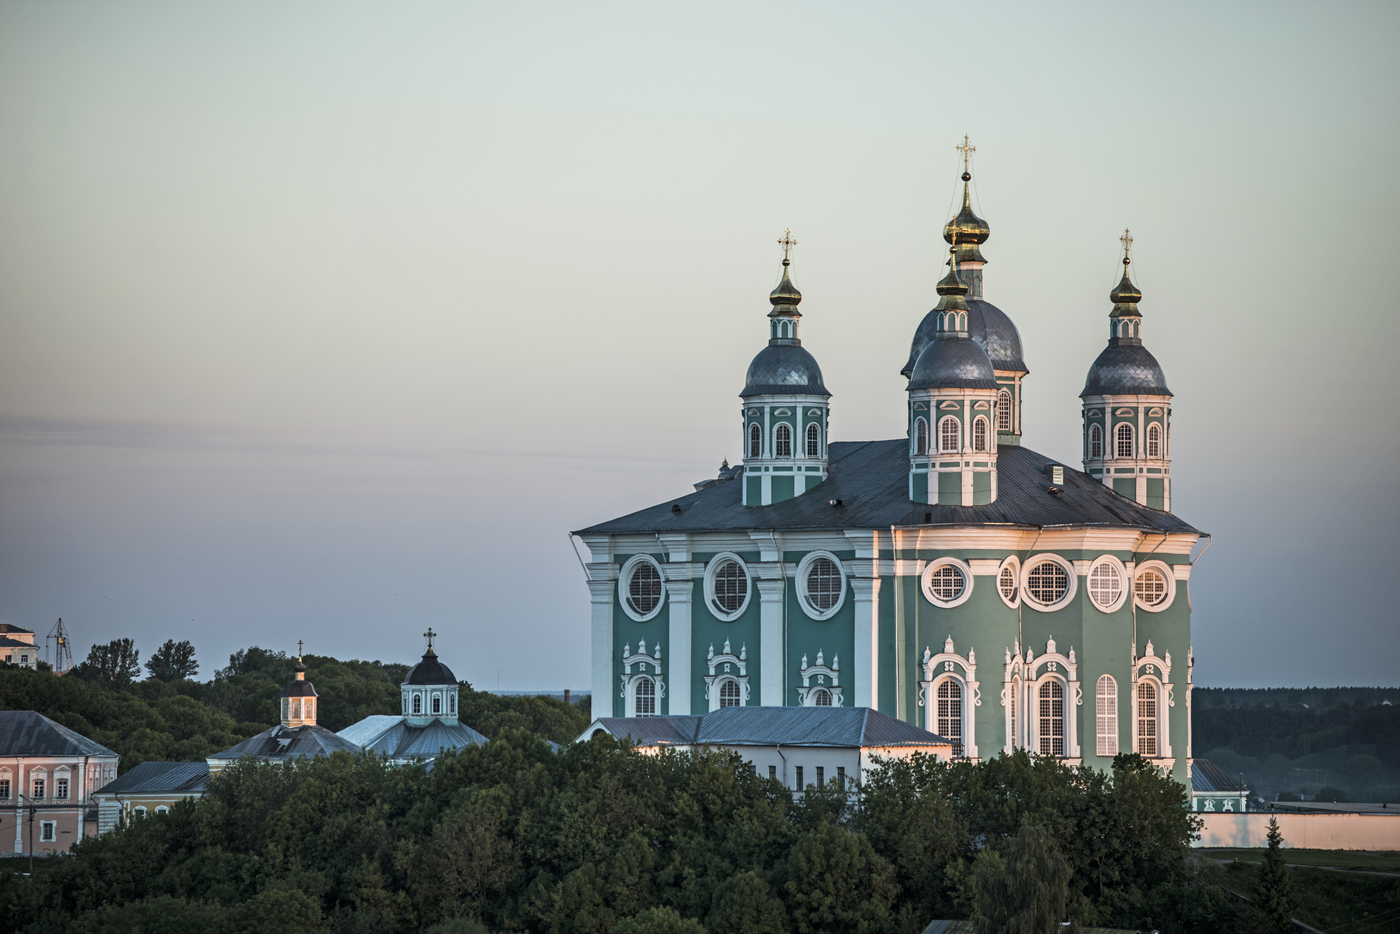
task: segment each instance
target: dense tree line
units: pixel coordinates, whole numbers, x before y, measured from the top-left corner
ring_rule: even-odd
[[[1182,931],[1226,931],[1235,912],[1213,880],[1219,867],[1190,857],[1194,818],[1185,810],[1185,790],[1136,756],[1121,756],[1111,776],[1021,754],[981,763],[942,764],[922,757],[880,766],[857,797],[833,784],[796,796],[731,754],[640,754],[603,736],[556,753],[536,735],[508,729],[486,746],[442,757],[431,767],[390,768],[372,757],[338,755],[290,766],[243,763],[215,777],[205,798],[78,845],[74,856],[47,861],[36,878],[0,878],[0,913],[10,929],[30,932],[165,931],[536,932],[543,934],[804,934],[829,931],[915,934],[936,917],[973,917],[991,931],[995,912],[1031,919],[1024,931],[1058,931],[1060,920]]]
[[[140,681],[139,653],[128,638],[94,647],[85,661],[64,677],[11,665],[0,665],[0,709],[32,709],[120,753],[123,772],[146,760],[196,761],[275,725],[279,717],[279,698],[285,684],[294,677],[295,658],[256,647],[240,650],[206,683],[189,679],[198,669],[191,644],[168,641],[145,663],[150,676]],[[400,713],[400,686],[410,666],[376,661],[344,661],[324,656],[306,655],[307,675],[320,696],[318,723],[337,731],[369,715]],[[530,730],[556,742],[568,742],[589,723],[589,704],[569,706],[547,697],[504,697],[476,691],[463,682],[459,701],[461,720],[489,737],[509,728]]]
[[[1346,746],[1374,746],[1377,757],[1389,765],[1400,766],[1400,706],[1350,704],[1317,708],[1258,704],[1243,706],[1195,706],[1193,693],[1193,746],[1202,752],[1226,746],[1241,755],[1262,759],[1274,753],[1291,759]]]

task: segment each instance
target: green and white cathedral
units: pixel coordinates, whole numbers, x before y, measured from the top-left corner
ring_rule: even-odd
[[[1189,580],[1200,532],[1170,513],[1170,394],[1161,367],[1143,344],[1141,294],[1130,281],[1126,233],[1123,278],[1110,295],[1108,344],[1091,364],[1082,395],[1083,471],[1056,462],[1020,445],[1022,388],[1028,375],[1019,334],[1009,316],[983,298],[985,222],[972,211],[965,165],[962,208],[943,233],[951,247],[947,274],[937,285],[938,301],[916,330],[907,364],[907,436],[887,441],[831,441],[828,436],[831,393],[799,334],[801,294],[791,281],[785,236],[782,281],[770,295],[769,340],[748,369],[738,414],[745,459],[688,495],[576,532],[589,550],[594,716],[693,715],[731,706],[869,706],[953,740],[956,754],[977,760],[1017,748],[1105,769],[1118,752],[1138,751],[1185,783],[1189,780],[1191,666]]]

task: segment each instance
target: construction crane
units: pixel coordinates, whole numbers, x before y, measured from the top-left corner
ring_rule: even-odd
[[[73,660],[70,645],[70,637],[60,617],[46,639],[46,645],[52,660],[53,672],[58,675],[67,674],[73,667]]]

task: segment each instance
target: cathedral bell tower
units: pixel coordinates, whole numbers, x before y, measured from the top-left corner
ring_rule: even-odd
[[[818,364],[810,353],[802,347],[798,334],[802,296],[789,278],[790,251],[796,244],[788,230],[778,242],[783,248],[782,279],[770,295],[770,334],[768,345],[752,360],[746,375],[746,385],[740,394],[744,460],[742,502],[749,507],[768,505],[796,497],[826,480],[829,398]]]
[[[1091,366],[1082,392],[1084,461],[1085,471],[1121,495],[1149,508],[1170,511],[1170,423],[1172,394],[1166,385],[1163,370],[1142,342],[1142,316],[1137,306],[1143,297],[1129,276],[1132,238],[1126,229],[1123,236],[1123,277],[1110,294],[1112,306],[1108,344]]]
[[[316,725],[318,697],[313,685],[305,680],[306,667],[301,656],[302,641],[298,642],[299,651],[294,680],[286,684],[280,698],[281,714],[281,723],[284,727],[291,728]]]

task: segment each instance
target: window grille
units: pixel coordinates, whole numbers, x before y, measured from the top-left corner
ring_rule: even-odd
[[[1148,427],[1148,445],[1147,456],[1150,458],[1158,458],[1161,456],[1160,443],[1160,426],[1153,424]]]
[[[837,766],[837,781],[839,786],[844,789],[845,787],[845,768]]]
[[[816,610],[824,612],[833,608],[839,600],[841,593],[841,573],[834,561],[824,557],[818,557],[811,562],[806,579],[806,588],[808,601]]]
[[[452,716],[456,714],[456,694],[450,696],[449,701],[449,712]]]
[[[656,694],[655,683],[649,678],[642,677],[635,682],[635,717],[651,717],[656,715]]]
[[[814,702],[814,706],[827,707],[832,706],[832,699],[830,693],[824,689],[820,689],[815,693]]]
[[[1095,566],[1089,576],[1088,586],[1091,599],[1098,607],[1106,609],[1115,604],[1122,591],[1122,581],[1117,568],[1111,563],[1106,561]]]
[[[749,436],[749,456],[753,458],[761,457],[761,427],[756,423],[751,425]]]
[[[11,786],[10,779],[6,778],[0,780],[0,799],[7,800],[10,798],[10,792]]]
[[[769,778],[775,780],[777,779],[777,767],[774,765],[769,765]]]
[[[1013,750],[1018,747],[1020,733],[1018,715],[1018,700],[1021,690],[1021,681],[1013,678],[1009,709],[1011,726],[1010,733],[1010,744]]]
[[[775,456],[781,458],[792,457],[792,451],[791,430],[789,426],[785,424],[781,424],[777,426],[775,434]]]
[[[998,588],[1003,598],[1009,602],[1015,602],[1018,588],[1016,570],[1013,566],[1006,566],[1001,569],[998,576]]]
[[[940,442],[940,453],[957,453],[960,449],[959,437],[960,431],[958,419],[950,416],[943,419],[939,422]]]
[[[985,418],[979,416],[974,420],[973,433],[973,446],[975,452],[986,452],[988,449],[988,424]]]
[[[412,713],[415,715],[421,715],[422,711],[422,700],[421,695],[415,694],[412,700]]]
[[[1097,680],[1096,716],[1097,752],[1098,756],[1111,757],[1118,754],[1117,692],[1115,678],[1105,673]]]
[[[997,422],[998,432],[1012,432],[1012,396],[1008,391],[1003,390],[998,393],[997,404]]]
[[[816,774],[816,785],[821,786],[825,783],[824,776],[824,767],[820,766],[815,768]]]
[[[915,453],[918,455],[924,455],[928,453],[928,445],[929,441],[928,432],[928,423],[922,418],[917,418],[915,424]]]
[[[1039,691],[1040,714],[1039,733],[1039,751],[1042,756],[1064,757],[1064,689],[1060,682],[1052,679],[1041,684]]]
[[[432,700],[432,711],[434,715],[439,715],[441,712],[441,697],[435,695]]]
[[[1138,752],[1145,757],[1158,757],[1157,694],[1156,686],[1149,681],[1141,681],[1138,686]]]
[[[1168,591],[1168,585],[1164,576],[1154,569],[1146,569],[1139,573],[1135,582],[1135,592],[1137,600],[1145,606],[1155,606],[1161,604],[1166,598]]]
[[[804,769],[802,766],[795,767],[796,781],[796,787],[799,789],[804,789],[805,787],[803,775]]]
[[[34,779],[32,785],[32,792],[31,797],[35,799],[45,799],[46,783],[44,779]]]
[[[934,569],[929,578],[929,590],[937,600],[946,601],[953,601],[962,595],[965,585],[965,579],[961,569],[953,565],[945,564]]]
[[[937,733],[953,743],[953,757],[964,756],[963,739],[963,696],[961,684],[951,678],[941,681],[937,688],[936,711]]]
[[[1068,577],[1066,572],[1058,563],[1051,561],[1044,561],[1032,567],[1027,577],[1028,591],[1033,599],[1044,606],[1053,605],[1063,598],[1068,589]]]
[[[740,685],[735,680],[726,680],[721,684],[719,703],[720,707],[736,707],[741,705],[741,694]]]
[[[297,699],[292,699],[292,718],[297,719],[301,718],[301,701]]]
[[[1133,427],[1127,423],[1120,423],[1116,429],[1116,456],[1120,458],[1130,458],[1134,456]]]
[[[648,615],[660,604],[662,597],[662,580],[658,569],[648,561],[639,561],[632,570],[628,584],[628,600],[633,611],[639,615]]]
[[[1091,458],[1096,459],[1101,458],[1103,454],[1102,432],[1099,425],[1094,425],[1090,427],[1089,445]]]
[[[820,456],[820,429],[817,424],[813,423],[808,425],[806,432],[806,456],[810,458],[815,458]]]
[[[42,842],[55,842],[55,830],[56,822],[44,821],[41,824],[41,834],[40,838]]]
[[[743,604],[747,596],[747,577],[742,567],[734,560],[726,560],[716,571],[713,584],[714,602],[718,610],[725,615],[736,612]]]
[[[55,782],[55,798],[59,800],[67,800],[69,796],[69,778],[58,778]]]

